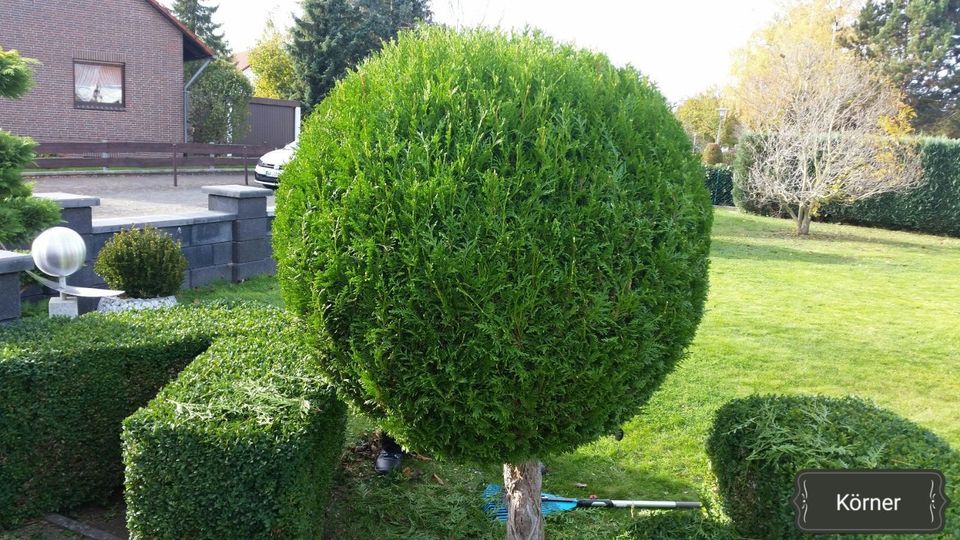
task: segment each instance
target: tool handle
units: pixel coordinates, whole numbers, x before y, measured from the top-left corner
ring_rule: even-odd
[[[636,508],[666,509],[687,508],[699,508],[701,504],[695,501],[662,501],[640,500],[622,500],[600,499],[576,499],[576,507]]]

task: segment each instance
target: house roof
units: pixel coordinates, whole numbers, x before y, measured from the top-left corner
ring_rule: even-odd
[[[159,11],[165,18],[180,30],[183,35],[183,57],[184,61],[215,57],[214,51],[208,46],[186,26],[172,13],[157,0],[144,0],[149,4]]]
[[[250,67],[249,56],[251,50],[235,53],[231,59],[234,64],[240,71],[244,71]]]

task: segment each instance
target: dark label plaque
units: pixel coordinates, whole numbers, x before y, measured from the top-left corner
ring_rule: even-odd
[[[930,533],[942,531],[945,524],[944,509],[950,503],[945,494],[945,479],[941,472],[929,470],[803,470],[796,477],[795,493],[792,501],[796,511],[796,526],[803,532],[841,533]]]

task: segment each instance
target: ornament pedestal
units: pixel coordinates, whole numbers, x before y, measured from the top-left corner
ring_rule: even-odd
[[[79,314],[78,302],[77,298],[73,297],[62,298],[54,297],[49,300],[48,313],[49,311],[49,317],[61,317],[76,318]]]

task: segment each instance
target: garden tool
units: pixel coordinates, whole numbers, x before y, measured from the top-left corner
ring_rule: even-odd
[[[600,499],[595,498],[581,499],[562,497],[547,493],[541,493],[541,510],[543,515],[572,510],[576,508],[598,507],[613,508],[673,509],[700,508],[701,502],[637,500],[622,500]],[[507,522],[508,510],[505,500],[505,495],[500,485],[488,484],[484,491],[484,509],[487,514],[502,522]]]

